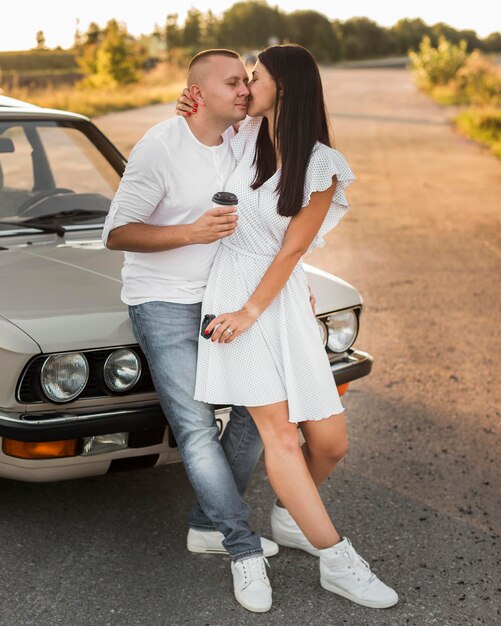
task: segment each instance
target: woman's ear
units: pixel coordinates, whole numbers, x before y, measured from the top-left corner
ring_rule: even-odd
[[[279,88],[278,92],[279,98],[282,98],[284,93],[284,85],[283,80],[279,80]]]

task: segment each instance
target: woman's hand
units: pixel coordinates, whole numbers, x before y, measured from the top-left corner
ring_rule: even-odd
[[[190,116],[198,111],[198,103],[193,100],[190,95],[190,91],[186,88],[185,88],[182,93],[177,100],[176,109],[176,114],[182,116]]]
[[[258,315],[242,308],[241,310],[235,312],[222,314],[218,316],[207,326],[206,333],[209,334],[212,329],[215,329],[211,339],[212,342],[219,341],[219,343],[230,343],[249,328],[257,319]]]

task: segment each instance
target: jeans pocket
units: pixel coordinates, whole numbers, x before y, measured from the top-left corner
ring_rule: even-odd
[[[143,328],[140,309],[141,305],[129,305],[128,309],[130,318],[132,323],[133,332],[138,342],[146,357],[148,358],[148,351],[146,337]]]

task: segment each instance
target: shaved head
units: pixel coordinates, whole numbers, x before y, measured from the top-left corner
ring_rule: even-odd
[[[223,49],[211,49],[200,52],[192,58],[189,64],[188,71],[187,84],[188,88],[195,84],[203,84],[209,73],[209,68],[213,61],[217,58],[225,57],[240,60],[239,54],[231,50]]]

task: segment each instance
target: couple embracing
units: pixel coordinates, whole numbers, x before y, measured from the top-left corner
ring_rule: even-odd
[[[355,178],[343,156],[331,147],[319,69],[312,55],[300,45],[273,46],[260,53],[250,79],[237,53],[221,49],[202,51],[190,61],[186,92],[178,101],[178,116],[152,127],[134,147],[105,224],[102,241],[109,249],[125,251],[122,298],[128,306],[134,333],[148,361],[157,395],[175,438],[197,501],[190,513],[187,547],[193,552],[230,554],[235,599],[249,611],[264,612],[272,607],[272,591],[267,572],[267,558],[279,552],[277,544],[306,551],[319,561],[321,587],[364,606],[386,608],[398,602],[397,593],[378,579],[347,537],[340,537],[317,491],[348,448],[344,411],[316,323],[313,304],[301,258],[306,253],[324,244],[323,236],[336,225],[349,208],[343,189]],[[277,498],[271,509],[272,540],[261,537],[250,525],[250,510],[244,498],[245,489],[264,446],[267,475]],[[231,406],[231,418],[220,441],[214,414],[214,404]],[[236,195],[235,206],[213,206],[212,196],[221,191]],[[300,445],[299,429],[305,441]]]

